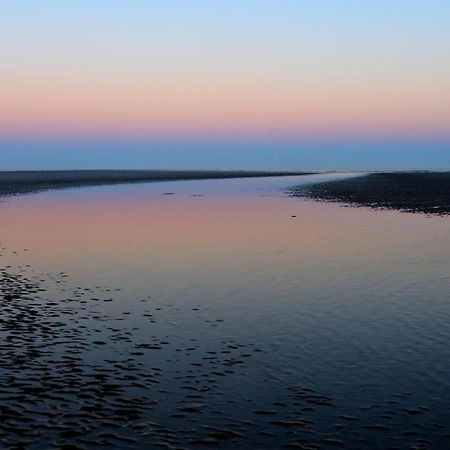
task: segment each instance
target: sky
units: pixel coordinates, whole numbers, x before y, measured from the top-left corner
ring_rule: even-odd
[[[134,0],[3,0],[0,4],[0,169],[91,168],[267,168],[283,169],[450,168],[450,2],[446,0],[226,0]]]

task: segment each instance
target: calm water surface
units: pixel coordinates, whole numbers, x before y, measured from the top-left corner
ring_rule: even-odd
[[[224,448],[279,448],[283,445],[343,446],[347,448],[444,448],[450,445],[450,219],[354,208],[286,197],[285,188],[337,175],[295,177],[171,182],[86,188],[47,192],[5,200],[0,204],[2,262],[37,275],[48,288],[48,295],[57,301],[81,288],[87,288],[82,312],[73,311],[88,338],[105,342],[101,347],[94,345],[80,355],[87,363],[117,358],[139,365],[141,371],[159,371],[158,383],[149,387],[150,396],[159,402],[143,419],[156,421],[174,432],[174,439],[166,444],[192,447],[196,438],[212,439],[207,426],[224,428],[239,433],[217,441]],[[142,448],[162,442],[160,434],[141,434],[135,443],[122,442],[121,448]],[[64,290],[50,281],[65,271]],[[135,351],[150,342],[162,349]],[[214,447],[214,440],[197,443]],[[126,332],[127,338],[112,339]]]

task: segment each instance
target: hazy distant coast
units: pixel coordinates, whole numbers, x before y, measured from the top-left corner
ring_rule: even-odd
[[[372,173],[359,177],[335,181],[331,181],[293,188],[290,192],[291,196],[308,197],[319,200],[348,203],[354,206],[363,206],[378,209],[389,209],[407,212],[421,213],[437,215],[450,215],[450,172],[395,172],[391,173]]]
[[[148,170],[63,170],[59,171],[0,171],[0,196],[11,196],[32,193],[46,190],[71,188],[87,186],[164,181],[237,178],[299,175],[311,174],[311,172],[285,171],[198,171]]]

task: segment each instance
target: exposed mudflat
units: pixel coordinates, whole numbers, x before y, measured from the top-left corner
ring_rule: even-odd
[[[0,196],[18,195],[54,189],[60,189],[87,186],[131,183],[185,180],[216,179],[279,176],[309,174],[305,172],[241,171],[198,171],[146,170],[65,170],[63,171],[0,171]]]
[[[388,209],[414,213],[422,213],[436,215],[450,215],[450,172],[396,172],[394,173],[373,173],[359,177],[335,181],[331,181],[293,188],[290,192],[290,196],[309,197],[319,200],[348,203],[353,206],[360,206],[381,209]]]

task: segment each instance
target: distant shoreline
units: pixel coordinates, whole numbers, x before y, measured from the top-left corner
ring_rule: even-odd
[[[202,170],[195,171],[179,170],[54,170],[50,171],[0,171],[0,197],[21,195],[56,189],[65,189],[78,187],[123,184],[151,182],[191,180],[218,179],[244,178],[307,175],[313,174],[315,172],[281,171],[236,171]]]
[[[295,197],[306,197],[324,201],[345,203],[352,206],[367,207],[378,209],[387,209],[405,212],[444,216],[450,215],[450,171],[445,172],[405,172],[371,173],[348,179],[325,182],[303,186],[294,187],[289,191],[289,195]]]

